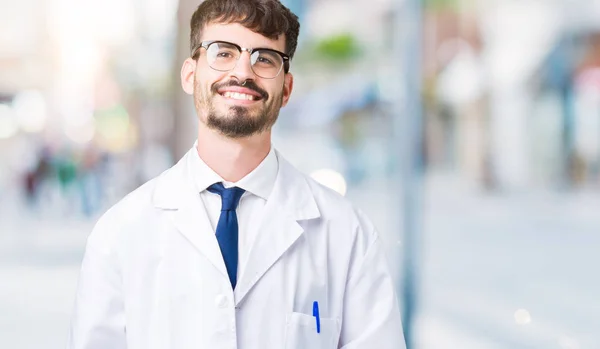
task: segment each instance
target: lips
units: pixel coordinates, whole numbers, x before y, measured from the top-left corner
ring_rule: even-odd
[[[254,83],[253,81],[249,80],[245,82],[244,86],[240,86],[239,82],[235,81],[230,81],[227,83],[221,85],[217,85],[213,87],[213,92],[217,93],[223,97],[229,99],[233,100],[249,102],[262,100],[267,98],[268,94]]]

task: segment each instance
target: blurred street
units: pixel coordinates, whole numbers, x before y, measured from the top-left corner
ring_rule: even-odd
[[[425,232],[421,240],[423,245],[420,281],[420,312],[417,330],[418,347],[425,349],[484,348],[521,349],[531,348],[558,349],[600,348],[600,336],[596,333],[600,325],[600,282],[593,267],[600,264],[600,257],[595,246],[600,245],[600,221],[597,217],[600,199],[594,192],[588,192],[484,195],[447,175],[430,175],[427,180],[424,212]],[[62,220],[59,214],[49,214],[44,218],[21,214],[17,201],[4,200],[0,216],[0,301],[0,347],[14,349],[58,349],[64,346],[83,248],[95,218]],[[391,212],[386,197],[386,183],[378,182],[350,189],[347,195],[373,218],[387,243],[391,261],[398,260],[398,234],[391,229],[395,212]]]
[[[597,247],[600,243],[598,211],[600,200],[596,192],[583,192],[566,194],[546,193],[487,196],[461,194],[469,191],[447,182],[431,180],[425,212],[425,222],[423,280],[422,336],[423,348],[540,348],[551,349],[600,348],[600,306],[600,279],[596,278],[595,266],[600,263]],[[481,339],[481,343],[476,345],[435,336],[431,323],[445,330],[463,334],[470,339]]]

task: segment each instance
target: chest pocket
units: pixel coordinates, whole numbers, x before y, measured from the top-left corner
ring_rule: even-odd
[[[320,318],[320,333],[317,334],[316,317],[305,314],[293,312],[287,318],[285,344],[285,349],[336,349],[338,340],[339,327],[338,320],[333,318]]]

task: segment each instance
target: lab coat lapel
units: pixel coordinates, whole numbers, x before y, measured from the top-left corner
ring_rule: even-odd
[[[303,233],[303,228],[286,212],[276,207],[276,204],[268,204],[270,208],[265,207],[265,215],[259,231],[250,251],[246,267],[235,289],[235,294],[236,304],[239,304],[252,288],[268,270]]]
[[[178,231],[226,277],[228,276],[215,234],[206,212],[205,208],[189,174],[188,161],[189,151],[176,165],[160,176],[154,194],[155,206],[166,210]]]
[[[282,157],[277,151],[279,167],[277,178],[272,192],[266,203],[264,215],[254,242],[249,253],[246,267],[235,289],[236,306],[240,304],[246,296],[261,278],[299,238],[305,232],[298,221],[316,218],[320,215],[310,187],[305,177]]]

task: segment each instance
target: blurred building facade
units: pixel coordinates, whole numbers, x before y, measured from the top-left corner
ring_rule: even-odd
[[[423,49],[425,125],[424,156],[428,167],[437,171],[451,171],[483,188],[517,190],[533,186],[557,187],[565,185],[598,183],[598,174],[597,116],[594,95],[597,65],[597,26],[592,14],[598,11],[597,4],[582,2],[574,7],[570,2],[510,1],[478,2],[425,0]],[[157,174],[187,150],[193,139],[196,120],[192,100],[179,89],[179,65],[189,54],[189,17],[199,2],[190,0],[112,1],[98,5],[70,0],[33,0],[17,4],[9,12],[3,11],[0,59],[1,135],[4,152],[13,142],[40,149],[49,145],[49,150],[68,149],[80,153],[90,147],[136,163],[136,184]],[[389,105],[401,92],[392,90],[389,78],[401,58],[393,56],[392,42],[395,4],[392,0],[362,1],[291,1],[283,1],[299,13],[302,24],[300,47],[292,69],[297,76],[293,100],[283,111],[277,130],[280,140],[292,132],[322,132],[336,135],[348,131],[348,116],[373,127],[361,127],[361,131],[377,128],[395,116]],[[333,151],[341,163],[367,161],[355,150],[366,146],[369,153],[385,152],[391,133],[363,132],[348,144],[349,134],[343,134]],[[394,159],[381,159],[381,173]],[[356,173],[356,164],[339,165],[341,171],[346,167]]]

